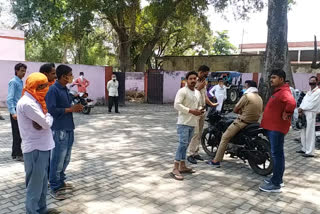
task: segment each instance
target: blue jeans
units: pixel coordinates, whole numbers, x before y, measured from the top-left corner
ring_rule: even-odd
[[[269,131],[267,132],[271,147],[271,153],[273,161],[273,175],[271,179],[271,182],[276,186],[280,186],[280,185],[283,181],[283,176],[285,169],[285,165],[284,146],[284,139],[285,135],[283,133],[276,131]]]
[[[28,153],[24,153],[24,162],[26,177],[26,189],[27,187],[26,196],[26,214],[43,214],[47,212],[46,198],[48,185],[48,181],[47,172],[49,163],[49,159],[50,151],[43,151],[35,150]]]
[[[70,161],[71,157],[71,153],[72,147],[74,140],[74,131],[58,130],[54,130],[53,132],[53,136],[55,143],[55,148],[51,151],[50,164],[50,169],[49,176],[50,186],[51,190],[55,192],[64,186],[64,182],[66,179],[65,171]]]
[[[182,161],[186,160],[186,154],[188,146],[193,136],[194,132],[194,127],[189,126],[185,125],[179,125],[178,123],[177,130],[177,131],[179,139],[179,144],[176,152],[175,159],[177,161]]]

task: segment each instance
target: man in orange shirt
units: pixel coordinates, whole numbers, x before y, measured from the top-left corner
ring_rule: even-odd
[[[81,93],[86,93],[86,89],[89,85],[89,81],[88,80],[84,78],[84,73],[82,72],[80,72],[80,77],[76,79],[74,83],[73,84],[73,85],[77,85],[78,89],[78,92]]]

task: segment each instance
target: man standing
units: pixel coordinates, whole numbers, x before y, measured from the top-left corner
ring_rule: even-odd
[[[118,83],[115,73],[114,75],[113,73],[112,78],[107,84],[107,88],[109,96],[108,103],[108,107],[109,109],[108,111],[110,114],[114,103],[115,107],[115,113],[119,113],[118,108],[118,93],[119,81]]]
[[[54,209],[47,210],[46,199],[48,185],[47,168],[48,170],[50,150],[54,148],[54,143],[51,130],[50,129],[53,119],[47,111],[45,100],[45,96],[49,88],[48,85],[48,80],[46,76],[40,73],[32,73],[27,79],[22,98],[18,101],[17,108],[17,114],[22,141],[22,149],[24,156],[24,161],[26,177],[26,186],[27,190],[26,199],[26,214],[47,213],[59,213]]]
[[[198,78],[196,84],[195,89],[200,92],[201,97],[200,98],[200,109],[205,110],[207,104],[212,107],[216,107],[218,104],[211,102],[207,95],[206,86],[206,79],[208,76],[210,68],[205,65],[203,65],[199,67],[198,72]],[[197,164],[197,160],[199,160],[203,161],[203,158],[199,155],[199,151],[200,139],[202,134],[205,118],[205,114],[202,114],[199,119],[199,121],[194,131],[194,136],[193,136],[189,146],[189,152],[188,161],[193,164]]]
[[[49,180],[51,189],[50,194],[52,197],[58,200],[65,200],[62,190],[68,189],[72,189],[72,185],[65,182],[66,178],[65,171],[70,161],[72,147],[74,140],[74,129],[73,112],[81,112],[83,108],[82,104],[78,104],[71,106],[71,99],[69,96],[69,92],[66,85],[73,82],[72,70],[69,66],[63,65],[59,65],[56,70],[56,74],[58,79],[50,88],[46,96],[46,102],[48,111],[53,117],[53,122],[52,129],[55,146],[51,153]]]
[[[18,161],[23,161],[23,156],[21,148],[21,139],[17,120],[16,107],[16,106],[18,102],[21,97],[23,88],[23,82],[22,80],[25,75],[27,67],[25,64],[19,63],[15,65],[15,77],[9,81],[8,93],[7,100],[7,104],[10,115],[10,119],[11,123],[13,140],[12,153],[12,158],[17,160]]]
[[[193,135],[194,129],[198,124],[199,116],[204,114],[203,106],[200,105],[201,101],[201,95],[199,91],[195,89],[198,74],[193,71],[187,73],[186,78],[187,82],[187,86],[182,88],[177,92],[174,105],[174,108],[179,111],[177,126],[177,130],[179,138],[179,145],[176,152],[173,171],[169,174],[175,179],[178,180],[182,180],[184,179],[181,173],[195,173],[191,168],[187,168],[185,162],[188,145]]]
[[[307,126],[301,130],[301,138],[302,148],[299,152],[298,150],[297,153],[302,153],[304,157],[314,157],[315,145],[316,138],[315,129],[316,116],[320,111],[320,91],[319,87],[317,87],[318,78],[314,76],[312,76],[309,80],[309,84],[311,88],[311,89],[304,97],[300,106],[298,110],[299,114],[305,114],[307,122]]]
[[[274,89],[273,93],[268,102],[265,108],[261,125],[267,132],[268,137],[271,145],[271,150],[273,162],[273,176],[269,179],[265,179],[263,184],[258,188],[262,191],[269,192],[281,192],[281,187],[283,184],[283,176],[285,168],[284,143],[284,137],[288,132],[290,128],[291,122],[291,117],[294,111],[296,104],[295,100],[290,91],[289,85],[285,84],[286,75],[283,70],[273,70],[271,73],[271,85]]]
[[[263,108],[263,102],[260,96],[259,96],[256,82],[248,79],[245,83],[246,90],[244,94],[238,102],[234,108],[233,112],[239,114],[238,118],[234,120],[234,121],[227,129],[223,134],[215,157],[212,161],[208,161],[207,163],[217,168],[220,168],[220,162],[222,161],[229,142],[241,129],[245,128],[248,124],[253,123],[257,123],[261,115]]]
[[[77,85],[78,89],[78,92],[81,93],[86,93],[86,89],[89,85],[90,84],[88,80],[84,78],[84,73],[82,72],[80,72],[80,77],[76,79],[74,83],[73,84],[73,85]]]
[[[40,67],[40,71],[38,72],[42,73],[47,76],[48,80],[49,87],[55,83],[56,77],[56,72],[55,65],[54,63],[50,63],[48,64],[44,64]]]
[[[217,99],[218,105],[216,110],[220,112],[221,112],[223,105],[224,102],[227,98],[227,90],[225,85],[224,84],[224,80],[221,78],[219,78],[218,81],[218,85],[215,85],[210,91],[211,96],[215,97]]]

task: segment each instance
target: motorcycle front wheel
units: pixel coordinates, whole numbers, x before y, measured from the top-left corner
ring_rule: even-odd
[[[254,139],[251,143],[251,145],[254,145],[254,148],[250,148],[250,153],[248,159],[249,164],[253,171],[258,174],[264,176],[266,176],[272,173],[273,167],[273,161],[271,155],[271,148],[270,144],[267,140],[260,138],[256,138],[258,139]]]
[[[201,144],[203,149],[206,153],[208,156],[213,157],[215,156],[220,142],[220,140],[219,140],[214,132],[215,131],[210,131],[209,128],[205,128],[207,129],[204,129],[201,137]]]
[[[90,114],[91,108],[87,106],[84,106],[82,113],[85,114]]]

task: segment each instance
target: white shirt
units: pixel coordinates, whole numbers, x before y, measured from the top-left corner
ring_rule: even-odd
[[[317,87],[311,91],[308,91],[306,95],[304,97],[300,106],[301,109],[305,111],[309,111],[313,112],[318,113],[320,112],[320,89]]]
[[[52,126],[53,120],[52,116],[48,113],[45,115],[42,110],[41,105],[34,99],[35,98],[26,91],[25,94],[18,102],[17,107],[17,112],[18,124],[20,133],[22,140],[22,145],[21,145],[23,153],[28,153],[37,150],[44,151],[48,151],[54,148],[55,146],[51,129],[49,128]],[[33,126],[32,120],[39,124],[43,128],[40,130],[36,130]]]
[[[118,90],[119,84],[117,80],[113,81],[114,80],[110,80],[110,82],[109,80],[107,84],[107,88],[109,95],[110,96],[118,96]]]
[[[223,87],[222,87],[219,85],[215,85],[215,86],[211,88],[209,92],[211,96],[215,96],[217,99],[221,97],[222,98],[224,99],[222,100],[226,100],[227,98],[227,87],[223,85]]]
[[[174,104],[174,108],[179,111],[178,116],[178,120],[177,124],[181,125],[185,125],[195,127],[198,123],[199,117],[194,115],[190,113],[189,112],[190,109],[199,109],[200,107],[200,103],[201,95],[199,91],[195,89],[194,91],[191,90],[186,86],[178,90],[176,95]]]

